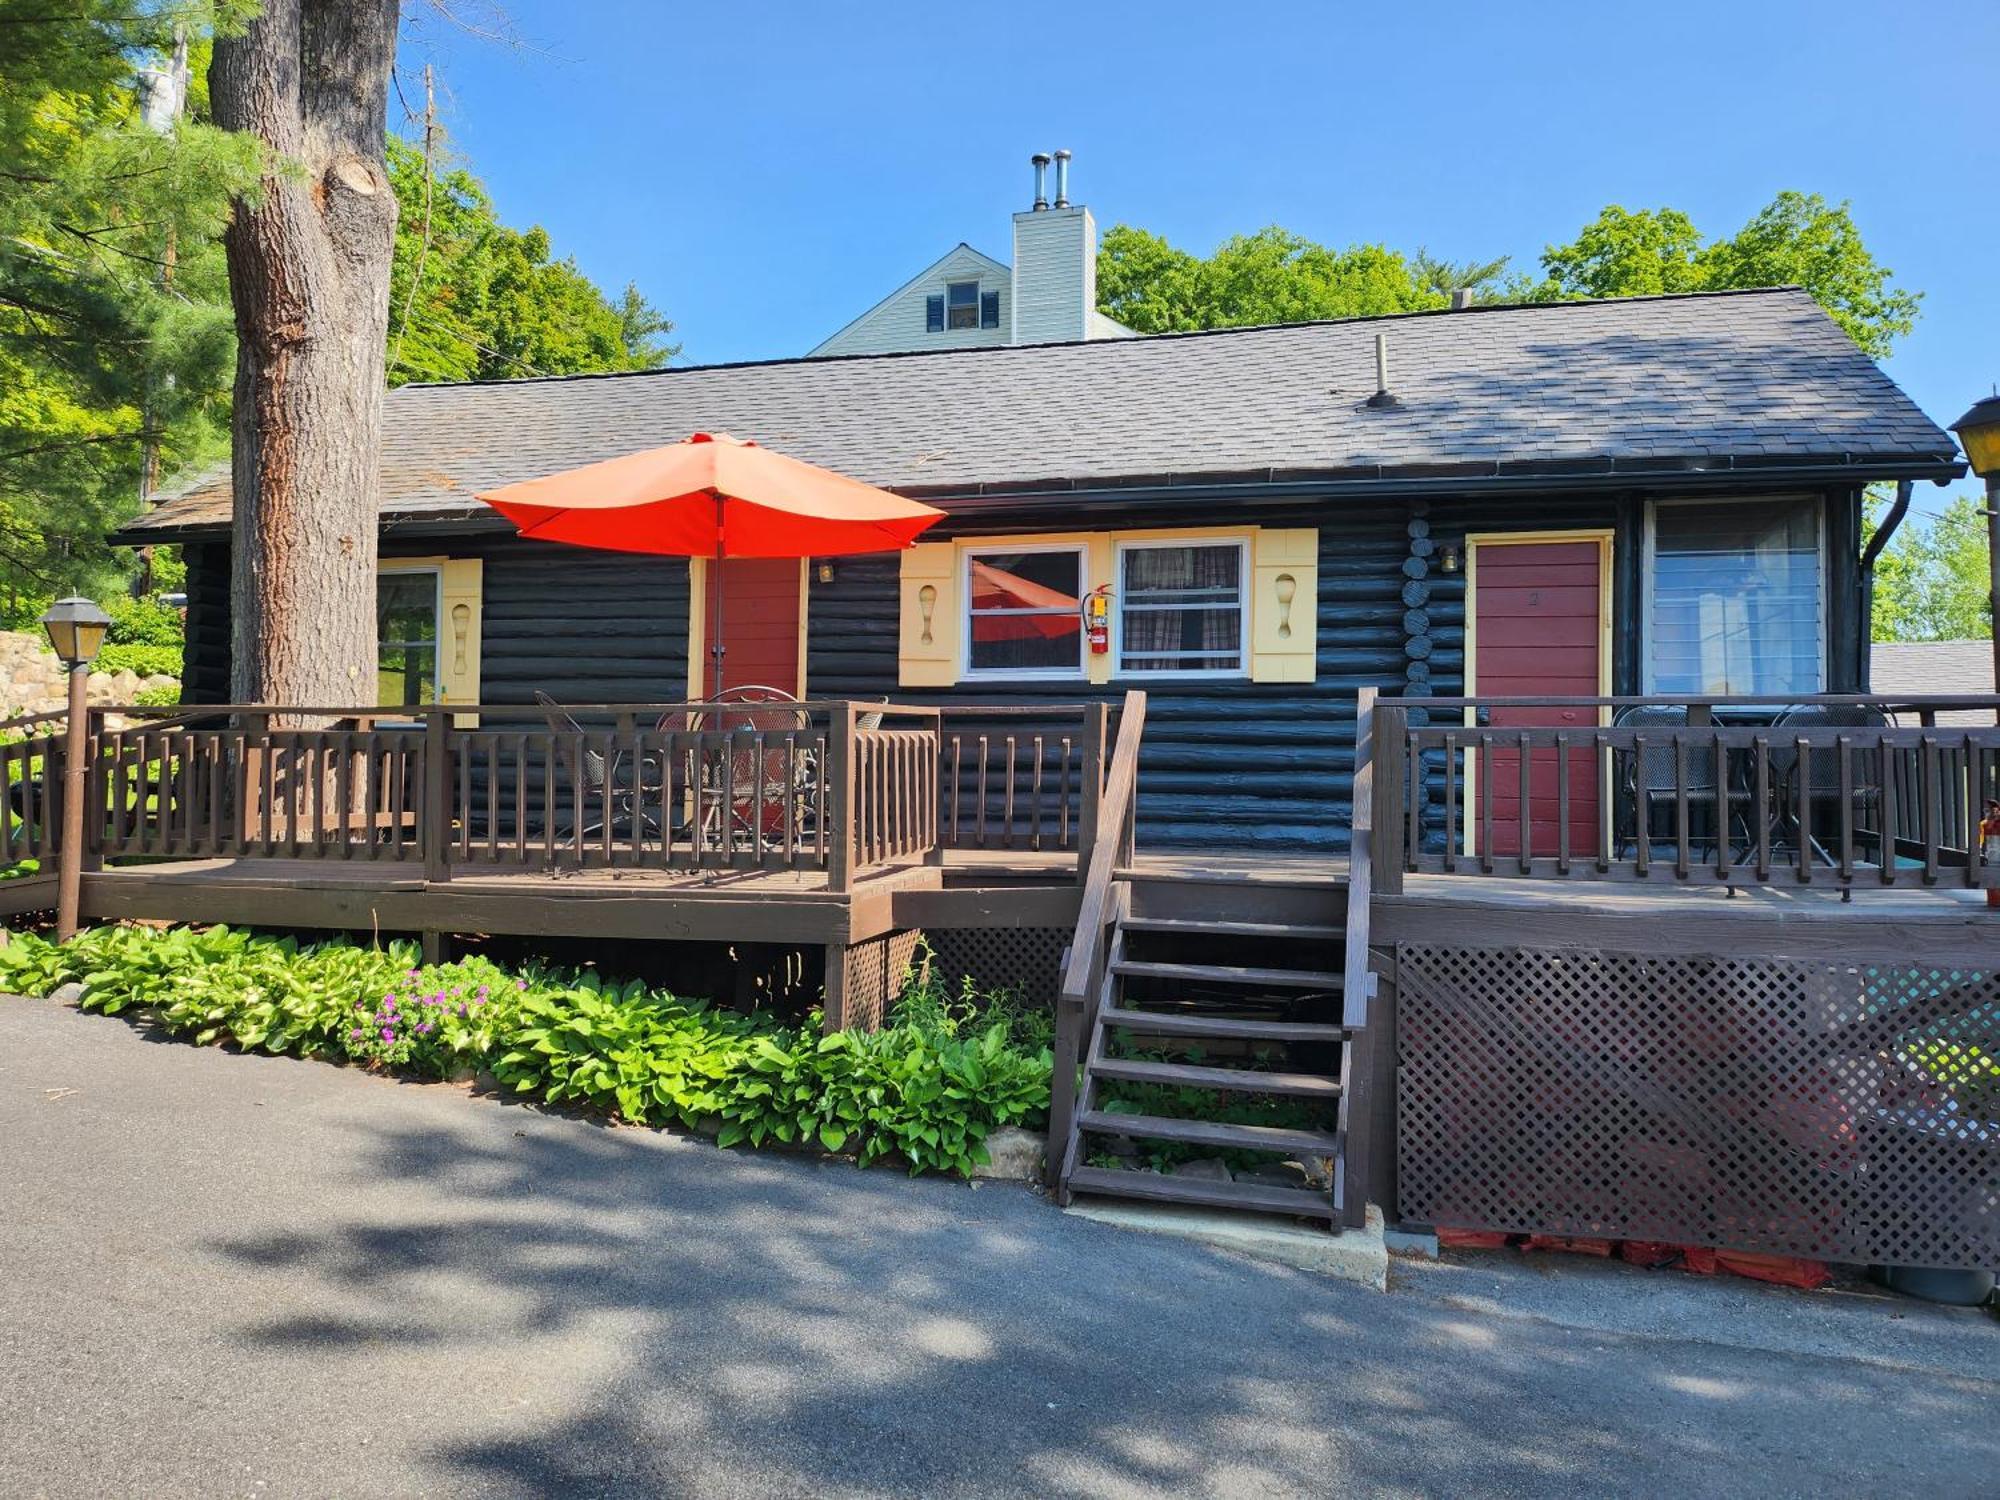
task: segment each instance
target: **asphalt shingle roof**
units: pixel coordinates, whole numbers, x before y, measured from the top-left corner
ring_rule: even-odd
[[[928,494],[1218,478],[1332,479],[1573,467],[1580,472],[1817,460],[1866,467],[1954,460],[1955,445],[1799,289],[1789,289],[1514,307],[1084,343],[683,368],[643,373],[401,388],[387,395],[382,470],[384,515],[413,516],[467,508],[477,491],[680,439],[697,430],[729,432],[886,487]],[[227,521],[227,469],[201,477],[129,530],[182,529]],[[1373,410],[1375,334],[1386,333],[1395,409]]]

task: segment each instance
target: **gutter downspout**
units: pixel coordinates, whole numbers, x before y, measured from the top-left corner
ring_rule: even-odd
[[[1875,577],[1874,565],[1906,517],[1911,503],[1914,481],[1906,479],[1898,482],[1894,501],[1882,524],[1868,543],[1859,560],[1859,578],[1862,633],[1859,678],[1862,691],[1872,691],[1872,609]]]

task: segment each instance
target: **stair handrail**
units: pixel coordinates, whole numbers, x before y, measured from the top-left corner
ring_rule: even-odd
[[[1076,1080],[1090,1018],[1103,980],[1106,936],[1116,917],[1117,905],[1113,898],[1118,868],[1129,858],[1140,748],[1146,712],[1146,692],[1134,689],[1125,694],[1107,774],[1096,807],[1096,820],[1085,869],[1076,928],[1070,945],[1058,995],[1047,1169],[1049,1187],[1057,1190],[1066,1175],[1075,1134]]]
[[[1360,1228],[1365,1221],[1366,1203],[1373,1185],[1369,1180],[1379,1069],[1387,1063],[1379,1053],[1377,1030],[1370,1025],[1374,985],[1370,954],[1370,920],[1373,891],[1374,785],[1377,688],[1364,685],[1357,694],[1344,940],[1342,1023],[1348,1033],[1341,1052],[1333,1188],[1336,1227]]]

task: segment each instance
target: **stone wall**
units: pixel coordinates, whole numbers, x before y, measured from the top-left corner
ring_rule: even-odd
[[[67,694],[63,668],[41,632],[0,631],[0,708],[6,717],[61,711],[66,706]],[[92,672],[87,686],[91,704],[129,704],[141,690],[178,685],[174,677],[159,675],[143,678],[128,669],[113,673]]]

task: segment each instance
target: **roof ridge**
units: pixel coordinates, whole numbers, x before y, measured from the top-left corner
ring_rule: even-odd
[[[1806,292],[1802,285],[1790,283],[1769,287],[1733,288],[1552,301],[1476,303],[1464,308],[1434,308],[1282,323],[1253,324],[1139,335],[1129,339],[1086,339],[948,349],[903,350],[839,355],[800,355],[615,371],[600,371],[459,381],[407,382],[391,391],[442,390],[600,380],[656,378],[728,370],[906,360],[997,357],[1054,349],[1134,348],[1156,343],[1437,318],[1528,312],[1554,312],[1660,302],[1706,300]]]

